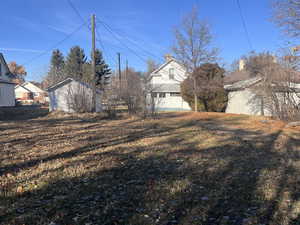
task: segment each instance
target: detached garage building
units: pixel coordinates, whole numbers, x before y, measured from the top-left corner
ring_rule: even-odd
[[[15,90],[15,85],[11,80],[12,77],[10,72],[3,55],[4,54],[0,53],[0,107],[11,107],[15,106],[15,93],[14,88]]]
[[[226,113],[244,114],[253,115],[261,115],[262,113],[262,109],[261,100],[257,98],[257,97],[251,88],[261,81],[261,77],[257,77],[249,79],[242,81],[240,81],[230,85],[225,85],[224,87],[228,92],[228,101],[226,109]],[[270,114],[265,108],[264,111],[264,115],[270,115]]]
[[[93,90],[91,86],[83,82],[75,80],[72,78],[68,78],[48,88],[47,90],[49,94],[49,111],[61,111],[69,113],[80,112],[91,112],[93,107],[92,106],[92,98]],[[95,107],[97,112],[102,111],[101,104],[101,94],[100,90],[97,90],[96,99],[96,103]]]
[[[249,72],[243,68],[244,63],[241,59],[239,71],[235,71],[225,78],[226,85],[224,87],[228,94],[228,101],[226,111],[226,113],[242,114],[253,115],[261,115],[272,116],[271,110],[272,106],[267,104],[263,98],[256,94],[255,91],[256,87],[262,82],[262,77],[251,77]],[[293,77],[293,82],[290,83],[290,89],[293,90],[293,99],[300,105],[300,74],[297,72],[295,77]],[[280,93],[286,92],[282,89],[278,89],[277,94],[280,99]]]

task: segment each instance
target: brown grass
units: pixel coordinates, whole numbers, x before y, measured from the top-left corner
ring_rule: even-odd
[[[295,128],[286,129],[284,123],[266,118],[216,113],[163,113],[156,119],[143,120],[135,117],[125,117],[114,120],[109,120],[95,114],[75,115],[58,114],[27,120],[0,122],[0,224],[115,224],[276,224],[300,224],[300,154],[300,131]]]

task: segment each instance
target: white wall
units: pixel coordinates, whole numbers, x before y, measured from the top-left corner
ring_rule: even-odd
[[[173,61],[169,63],[158,72],[158,74],[154,74],[151,80],[151,83],[154,84],[177,84],[184,80],[186,77],[185,68],[175,61]],[[170,79],[169,76],[169,69],[173,67],[175,76],[174,79]]]
[[[42,93],[46,92],[33,84],[29,82],[27,82],[23,85],[21,86],[23,86],[29,90],[34,93]]]
[[[155,108],[159,111],[186,111],[191,110],[188,103],[183,100],[181,96],[171,96],[170,93],[165,93],[166,97],[164,98],[159,98],[157,94],[157,96],[158,97],[154,98],[155,104]]]
[[[226,110],[226,113],[244,114],[251,115],[261,115],[261,101],[248,89],[243,89],[245,90],[233,91],[229,92],[228,97],[228,102]],[[271,114],[265,108],[264,113],[266,116],[270,116]]]
[[[15,96],[16,98],[20,98],[24,97],[24,93],[28,93],[30,92],[21,86],[17,86],[15,89]]]
[[[73,94],[74,93],[78,93],[83,92],[90,101],[89,103],[91,104],[92,98],[92,89],[87,87],[76,81],[71,81],[71,82],[63,86],[53,90],[49,92],[49,100],[50,98],[49,109],[50,111],[54,111],[57,110],[71,113],[75,111],[73,111],[71,106],[70,105],[70,99]],[[96,99],[96,111],[99,112],[102,110],[101,105],[101,98],[100,94],[97,94]]]
[[[152,74],[152,78],[150,82],[152,85],[171,84],[180,84],[186,77],[186,75],[185,68],[181,65],[175,61],[171,61],[155,74]],[[184,101],[181,96],[170,96],[170,92],[166,92],[166,97],[164,98],[154,98],[155,102],[156,109],[159,111],[164,110],[164,111],[171,110],[169,111],[187,110],[191,110],[187,102]],[[170,79],[169,74],[169,72],[172,67],[174,70],[174,79]],[[175,93],[179,90],[174,90]],[[149,96],[149,102],[150,100],[150,94]]]
[[[0,107],[3,106],[7,107],[10,106],[15,106],[15,94],[14,89],[15,85],[14,84],[0,83]]]

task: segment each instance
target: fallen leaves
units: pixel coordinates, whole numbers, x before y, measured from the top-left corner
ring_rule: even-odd
[[[283,200],[291,205],[296,202],[292,194],[284,198],[281,189],[286,189],[295,194],[300,182],[297,175],[300,171],[300,164],[297,159],[299,144],[299,132],[294,130],[292,136],[281,130],[282,122],[269,120],[262,122],[263,118],[212,113],[179,113],[169,114],[165,113],[157,120],[141,120],[137,118],[124,118],[117,120],[102,120],[92,115],[71,116],[63,115],[56,118],[55,115],[21,122],[0,122],[1,126],[7,128],[0,131],[0,147],[5,146],[0,157],[0,224],[45,224],[49,225],[72,224],[196,224],[261,224],[266,223],[283,224],[281,218],[290,218],[283,212],[277,217],[271,205],[283,206],[278,203]],[[298,208],[293,207],[293,218],[297,218]],[[275,214],[271,219],[265,216],[271,213]],[[280,131],[282,136],[275,135]],[[284,148],[288,145],[289,152]]]

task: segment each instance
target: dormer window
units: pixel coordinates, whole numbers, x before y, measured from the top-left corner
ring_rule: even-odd
[[[170,68],[169,71],[169,79],[175,80],[174,79],[174,68]]]

